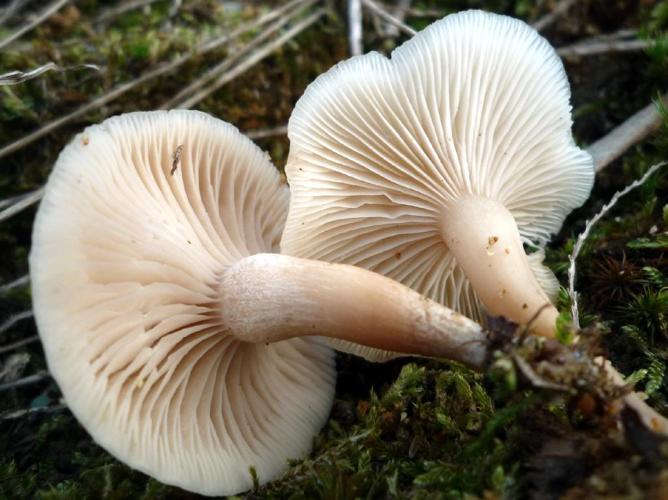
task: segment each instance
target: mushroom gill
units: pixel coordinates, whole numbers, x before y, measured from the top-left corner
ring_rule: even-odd
[[[568,213],[587,199],[595,176],[590,156],[575,145],[571,132],[570,90],[562,63],[549,43],[525,23],[511,18],[480,11],[466,11],[437,21],[392,52],[390,59],[374,52],[344,61],[314,80],[297,103],[287,128],[291,146],[286,171],[292,194],[281,249],[285,254],[361,266],[394,279],[470,317],[481,319],[483,311],[524,323],[542,311],[532,326],[535,333],[552,336],[556,311],[536,277],[523,245],[528,242],[542,247],[559,228]],[[349,345],[343,347],[377,361],[393,355]],[[540,281],[554,289],[554,279],[545,279],[543,270]]]

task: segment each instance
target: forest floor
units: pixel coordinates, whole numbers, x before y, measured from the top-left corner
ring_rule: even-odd
[[[668,446],[643,432],[635,441],[624,438],[616,428],[603,425],[602,410],[579,393],[578,398],[534,390],[513,382],[513,374],[477,373],[446,361],[405,359],[378,366],[346,355],[337,355],[339,375],[334,409],[309,458],[295,463],[284,476],[247,494],[249,498],[665,498],[668,491]],[[231,70],[247,62],[249,44],[267,27],[248,29],[238,37],[205,53],[194,51],[203,41],[229,33],[278,7],[270,2],[221,2],[212,0],[154,1],[124,12],[116,2],[81,0],[68,2],[44,22],[0,50],[0,73],[35,68],[52,61],[61,68],[16,85],[0,85],[0,149],[110,92],[119,94],[101,101],[14,151],[0,150],[0,201],[40,188],[62,148],[82,127],[121,112],[155,109],[177,97],[180,91],[228,57]],[[0,498],[184,498],[196,496],[162,484],[121,464],[94,443],[62,403],[57,385],[45,374],[46,364],[31,315],[30,287],[24,282],[0,289],[0,321],[11,321],[10,328],[0,327]],[[594,347],[606,353],[623,374],[630,375],[653,407],[668,416],[668,174],[659,174],[620,202],[593,231],[577,264],[582,324],[597,333]],[[579,0],[541,31],[556,48],[610,33],[646,41],[644,50],[606,50],[602,53],[564,59],[572,90],[576,141],[586,147],[668,89],[668,2],[645,0]],[[193,106],[228,121],[252,135],[280,169],[285,163],[289,146],[284,129],[292,108],[310,81],[349,54],[345,2],[331,2],[328,10],[294,37],[245,70],[225,77],[225,67],[215,75],[224,84],[211,86]],[[590,200],[570,216],[547,250],[547,263],[565,286],[568,255],[585,224],[613,195],[659,161],[668,159],[668,119],[661,128],[598,174]],[[478,7],[535,22],[562,2],[534,0],[413,0],[404,21],[416,30],[451,12]],[[25,277],[35,205],[0,223],[0,284]],[[386,26],[365,11],[364,48],[388,53],[405,39],[405,35],[388,36]],[[0,41],[42,9],[51,2],[32,2],[0,24]],[[281,34],[322,7],[318,2],[307,2],[275,32]],[[190,53],[179,67],[139,81],[121,93],[118,87]],[[568,311],[568,297],[563,293],[559,308]]]

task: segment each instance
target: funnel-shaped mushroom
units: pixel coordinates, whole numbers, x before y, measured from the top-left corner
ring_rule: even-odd
[[[584,202],[590,192],[594,172],[590,156],[575,145],[571,133],[570,92],[563,66],[552,47],[529,26],[512,18],[476,11],[468,11],[439,20],[394,51],[389,59],[374,52],[342,62],[314,81],[297,104],[287,127],[291,146],[286,172],[293,193],[281,247],[286,254],[360,266],[394,279],[469,316],[478,318],[480,302],[488,312],[525,324],[549,303],[523,248],[523,243],[545,244],[571,210]],[[552,335],[557,311],[548,304],[532,324],[533,332]],[[366,349],[362,354],[377,360],[384,356]]]
[[[263,152],[231,126],[194,110],[129,114],[110,119],[79,134],[61,154],[50,177],[34,226],[30,266],[36,319],[50,369],[73,413],[99,444],[126,463],[165,482],[204,494],[235,494],[253,486],[249,466],[254,466],[261,482],[268,481],[287,467],[286,459],[302,457],[329,413],[335,380],[332,351],[316,337],[292,338],[324,334],[380,348],[444,356],[480,366],[486,353],[480,326],[391,280],[362,269],[266,253],[276,251],[288,204],[288,189]]]

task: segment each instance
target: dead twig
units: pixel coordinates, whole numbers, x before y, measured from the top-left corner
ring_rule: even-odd
[[[20,418],[27,415],[42,413],[53,413],[67,409],[67,406],[63,404],[57,404],[57,405],[15,410],[6,411],[0,414],[0,420],[12,420]]]
[[[15,342],[0,346],[0,354],[4,354],[12,351],[24,346],[35,342],[39,340],[39,335],[34,335],[23,339],[19,340]]]
[[[251,139],[262,139],[272,137],[287,135],[287,125],[282,125],[276,127],[260,129],[245,131],[245,135]]]
[[[589,39],[591,41],[601,41],[620,40],[634,38],[638,35],[638,30],[634,29],[623,29],[610,33],[606,33],[595,36]]]
[[[0,41],[0,50],[5,48],[8,45],[29,31],[33,29],[46,20],[52,15],[70,1],[68,0],[56,0],[47,6],[43,11],[38,14],[31,20],[20,27],[12,33]]]
[[[0,222],[4,221],[10,218],[25,209],[40,201],[44,194],[44,187],[41,187],[25,195],[7,207],[0,211]]]
[[[377,4],[371,0],[362,0],[363,5],[382,19],[394,26],[406,34],[410,36],[414,36],[417,32],[412,28],[401,21],[392,15]]]
[[[404,20],[406,16],[418,18],[440,18],[445,16],[446,12],[438,9],[420,8],[411,7],[411,0],[397,0],[397,6],[390,6],[385,3],[376,1],[376,2],[381,8],[387,12],[392,12],[393,16],[402,21]]]
[[[0,26],[3,25],[7,21],[17,12],[24,6],[28,4],[32,0],[13,0],[9,5],[1,10],[0,19]]]
[[[625,378],[613,367],[610,361],[601,356],[597,356],[593,361],[595,365],[601,367],[608,380],[623,392],[620,399],[623,403],[623,407],[617,409],[617,413],[623,417],[624,407],[632,410],[637,416],[638,423],[640,423],[648,430],[664,437],[668,436],[668,419],[659,413],[654,409],[636,392],[631,392],[631,387],[625,382]],[[623,422],[625,426],[627,422]],[[624,428],[629,431],[627,427]]]
[[[587,150],[591,155],[594,161],[594,165],[597,172],[603,169],[619,157],[632,146],[642,140],[661,125],[662,117],[659,108],[668,103],[668,92],[659,98],[659,103],[653,102],[629,118],[606,135],[589,146]]]
[[[256,50],[247,58],[234,67],[229,71],[225,72],[209,85],[187,99],[177,104],[177,107],[187,109],[192,107],[230,81],[242,74],[269,55],[277,49],[319,20],[325,13],[327,9],[321,8],[295,25],[279,37]]]
[[[551,12],[545,15],[532,24],[533,28],[540,32],[552,25],[555,21],[569,10],[572,6],[576,4],[577,0],[560,0]]]
[[[363,43],[362,36],[363,32],[362,23],[362,15],[361,0],[348,0],[349,47],[351,55],[355,56],[363,54]]]
[[[397,0],[396,4],[391,10],[385,9],[391,13],[394,18],[403,23],[405,19],[407,11],[410,9],[412,0]],[[399,32],[399,28],[389,22],[385,27],[385,36],[393,38],[398,36]]]
[[[27,274],[4,285],[0,285],[0,295],[1,295],[15,288],[21,287],[29,284],[30,280],[30,276]]]
[[[163,0],[135,0],[131,1],[120,2],[117,6],[105,10],[93,20],[93,24],[99,24],[113,20],[123,14],[132,10],[138,9]]]
[[[4,333],[17,323],[25,319],[32,318],[34,315],[32,310],[26,310],[11,316],[0,325],[0,334]]]
[[[254,20],[240,26],[231,32],[200,43],[194,49],[172,61],[165,62],[150,70],[136,79],[118,85],[105,94],[100,96],[85,104],[75,110],[48,123],[36,130],[0,149],[0,159],[18,150],[51,133],[68,123],[79,118],[89,112],[104,106],[130,91],[144,84],[178,68],[195,57],[202,56],[209,52],[222,46],[232,40],[236,39],[244,33],[273,20],[276,16],[275,12],[271,11]]]
[[[21,194],[12,196],[8,198],[1,200],[0,201],[0,209],[13,204],[19,201],[25,197],[27,195],[24,193]]]
[[[11,382],[0,384],[0,391],[6,390],[33,384],[40,382],[51,377],[47,370],[42,370],[34,374]]]
[[[557,54],[563,58],[574,58],[606,54],[641,51],[651,46],[652,41],[637,40],[616,40],[586,41],[563,47],[557,48]]]
[[[441,10],[437,9],[422,9],[418,8],[408,7],[405,11],[405,16],[407,15],[411,17],[422,18],[426,18],[426,17],[430,18],[434,17],[439,18],[443,17],[447,14]]]
[[[19,378],[30,361],[31,357],[28,353],[18,353],[8,356],[4,361],[0,369],[0,382],[8,382],[13,381]]]
[[[608,203],[604,205],[598,213],[587,222],[584,229],[577,239],[572,252],[569,257],[568,278],[568,294],[571,301],[571,314],[574,327],[579,330],[580,329],[578,305],[578,295],[575,290],[576,268],[576,260],[580,253],[586,240],[595,224],[611,210],[615,206],[619,199],[638,187],[642,185],[657,171],[668,163],[668,162],[661,162],[650,167],[641,178],[636,180],[627,186],[622,190],[615,193]]]
[[[49,71],[56,71],[61,72],[85,68],[86,69],[91,69],[99,72],[102,68],[100,66],[93,64],[85,64],[73,66],[68,66],[62,67],[53,62],[50,62],[46,64],[28,71],[13,71],[0,75],[0,86],[9,85],[15,85],[36,78]]]

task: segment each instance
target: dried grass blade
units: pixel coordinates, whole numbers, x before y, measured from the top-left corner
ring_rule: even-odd
[[[68,0],[56,0],[49,5],[34,18],[0,41],[0,50],[5,48],[8,45],[29,31],[33,29],[43,22],[45,21],[62,7],[70,1]]]

